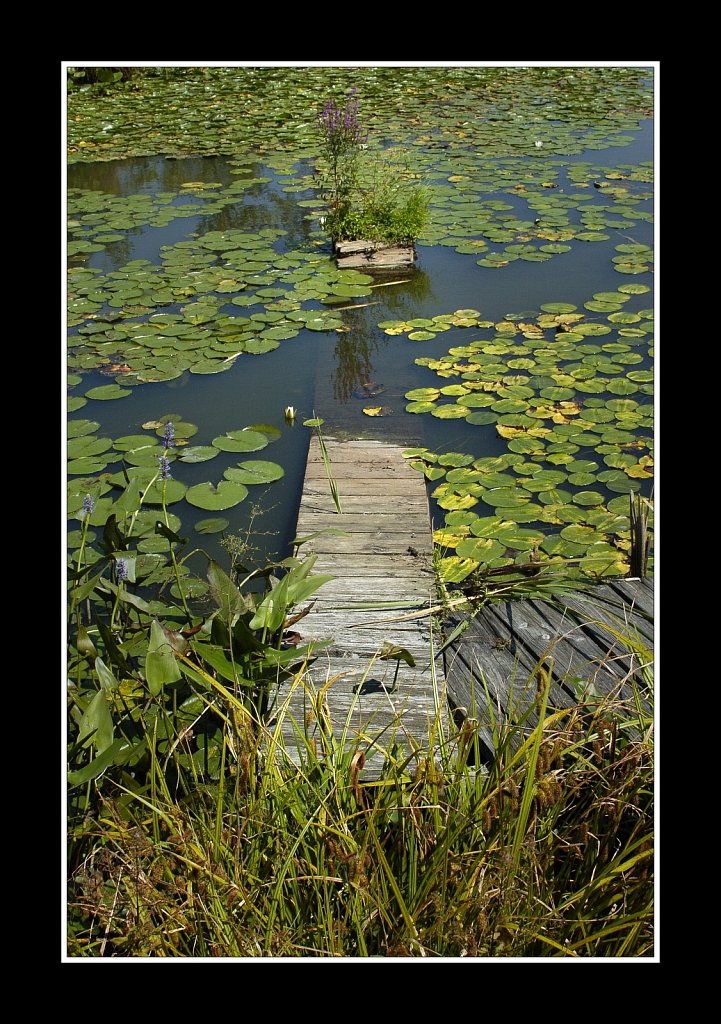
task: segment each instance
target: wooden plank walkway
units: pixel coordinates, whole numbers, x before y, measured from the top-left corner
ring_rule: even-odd
[[[481,759],[492,761],[496,745],[493,723],[515,721],[528,733],[538,721],[536,710],[536,670],[540,663],[550,668],[552,681],[548,709],[570,707],[583,698],[569,682],[574,677],[593,686],[596,695],[629,702],[632,709],[634,694],[648,693],[645,671],[652,666],[654,639],[653,580],[618,580],[606,584],[592,585],[586,590],[560,596],[553,602],[526,600],[487,604],[474,617],[463,613],[450,616],[444,625],[448,637],[463,622],[467,627],[446,648],[443,655],[448,698],[459,719],[467,716],[478,719]],[[639,643],[630,648],[619,639],[618,633],[631,633]],[[641,704],[646,714],[652,714],[650,701],[642,695]]]
[[[325,438],[332,474],[340,496],[342,515],[336,511],[317,438],[312,437],[295,535],[299,538],[320,534],[300,547],[300,556],[318,555],[311,574],[331,574],[334,578],[317,590],[311,611],[294,626],[305,641],[332,639],[331,645],[318,651],[301,684],[282,688],[278,699],[288,704],[283,729],[286,750],[293,751],[298,739],[296,729],[304,730],[319,743],[319,714],[312,695],[325,687],[324,700],[336,739],[343,734],[350,745],[359,738],[367,759],[361,778],[378,776],[387,750],[396,744],[408,752],[420,747],[419,757],[428,749],[429,730],[439,714],[448,715],[439,663],[432,660],[430,617],[396,622],[382,620],[433,605],[436,599],[432,562],[432,538],[424,476],[410,468],[399,447],[372,440],[339,441]],[[415,664],[380,657],[389,645],[409,652]]]

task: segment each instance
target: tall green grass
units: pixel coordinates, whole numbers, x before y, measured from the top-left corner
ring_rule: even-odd
[[[427,747],[409,758],[390,742],[381,773],[371,781],[361,781],[367,737],[348,743],[349,731],[333,729],[323,691],[315,691],[300,670],[291,687],[306,687],[312,711],[303,723],[290,719],[290,697],[277,709],[273,725],[260,724],[238,696],[216,690],[215,710],[224,720],[222,756],[210,777],[188,778],[194,763],[180,758],[173,773],[167,764],[183,746],[182,735],[164,760],[148,734],[154,786],[141,792],[121,773],[99,791],[96,812],[74,823],[69,859],[68,954],[72,957],[312,957],[545,958],[652,957],[654,949],[653,722],[646,717],[638,740],[641,701],[596,700],[544,715],[534,729],[494,722],[496,757],[488,769],[478,769],[470,755],[482,722],[468,718],[448,734],[436,728]],[[536,679],[540,710],[545,711],[549,677],[541,670]]]

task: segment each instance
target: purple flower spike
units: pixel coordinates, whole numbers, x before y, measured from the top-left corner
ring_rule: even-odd
[[[170,471],[170,463],[169,459],[165,456],[161,456],[159,459],[161,479],[164,480],[173,479]]]
[[[165,425],[163,439],[164,447],[168,449],[176,446],[174,422],[170,421]]]

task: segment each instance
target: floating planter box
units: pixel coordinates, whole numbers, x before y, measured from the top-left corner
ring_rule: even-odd
[[[364,240],[340,241],[333,243],[338,269],[367,268],[387,268],[412,264],[416,259],[416,253],[414,245],[400,245],[389,243]]]

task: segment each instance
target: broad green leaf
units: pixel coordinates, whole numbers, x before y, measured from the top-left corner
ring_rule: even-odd
[[[211,594],[219,609],[224,622],[231,628],[240,616],[253,608],[252,599],[247,599],[241,595],[239,590],[217,562],[211,559],[207,571],[207,578],[209,582]]]
[[[113,743],[113,723],[108,701],[105,690],[101,688],[94,696],[83,714],[80,722],[78,738],[80,742],[90,737],[93,746],[100,755]]]
[[[153,696],[158,696],[162,690],[164,685],[175,682],[181,678],[181,673],[171,644],[158,620],[154,618],[151,625],[149,645],[145,661],[145,676],[150,692]]]
[[[285,475],[282,467],[276,463],[258,460],[240,462],[237,467],[228,468],[224,473],[226,479],[244,484],[266,484],[280,479]]]
[[[247,488],[241,482],[226,480],[222,480],[216,485],[209,481],[195,485],[187,490],[185,497],[189,504],[202,509],[218,511],[233,507],[245,499],[248,494]]]

